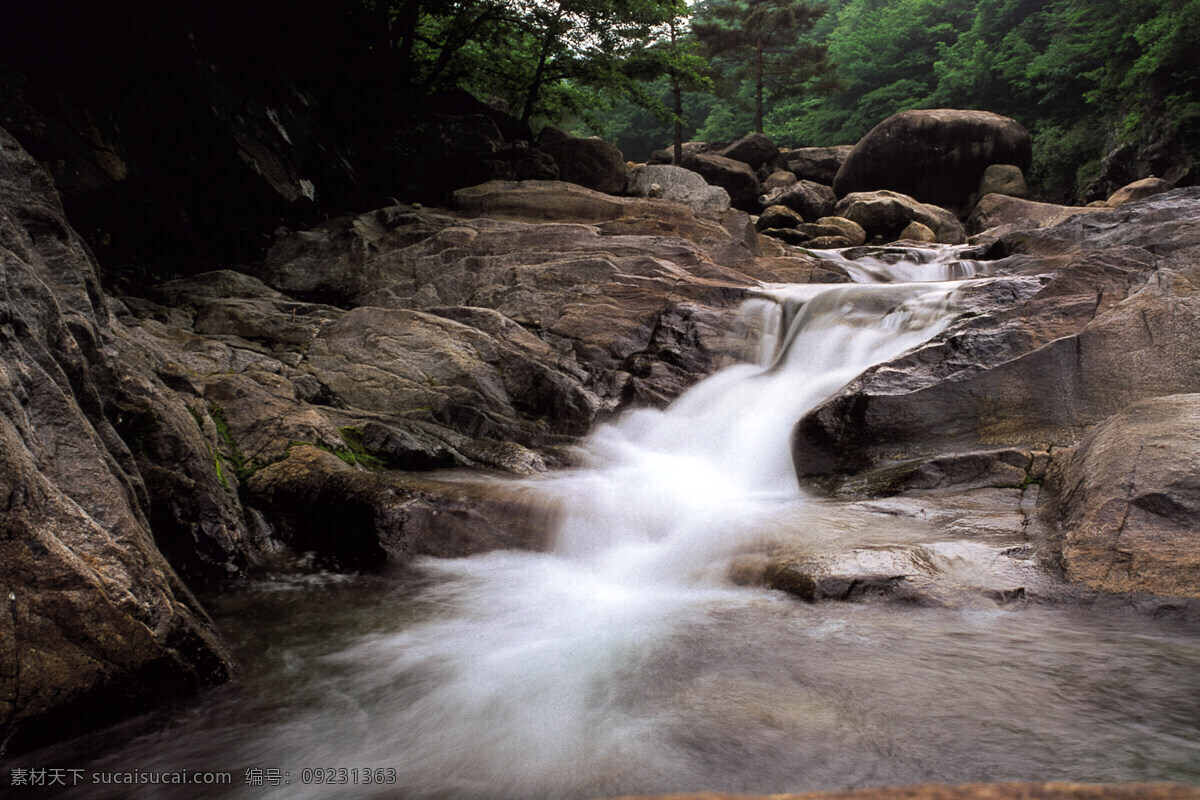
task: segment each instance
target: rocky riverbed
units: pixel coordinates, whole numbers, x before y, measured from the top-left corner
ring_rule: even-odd
[[[1200,590],[1200,479],[1196,470],[1199,372],[1200,189],[1179,189],[1104,210],[1049,208],[990,193],[967,220],[895,193],[853,194],[822,210],[826,229],[776,236],[684,171],[669,166],[620,197],[558,180],[493,181],[455,191],[443,207],[395,204],[301,229],[279,229],[264,260],[118,290],[102,285],[100,266],[66,217],[48,173],[11,137],[0,132],[0,241],[4,263],[0,318],[0,508],[0,571],[8,612],[0,617],[0,707],[5,745],[15,753],[107,724],[229,681],[239,669],[228,644],[193,593],[263,575],[367,572],[407,565],[420,556],[455,557],[505,549],[545,550],[563,514],[523,484],[494,476],[532,476],[585,463],[584,435],[633,408],[662,408],[706,376],[747,359],[756,324],[737,310],[769,284],[848,284],[855,255],[885,262],[909,258],[901,247],[824,252],[811,234],[871,236],[930,233],[933,239],[973,242],[959,253],[986,277],[961,294],[957,316],[925,342],[876,364],[795,421],[789,447],[796,478],[813,500],[803,535],[779,518],[728,558],[729,582],[780,590],[804,601],[898,602],[938,608],[1035,602],[1107,604],[1194,622]],[[897,523],[882,540],[865,533],[883,516]],[[928,536],[929,529],[954,533],[950,545]]]

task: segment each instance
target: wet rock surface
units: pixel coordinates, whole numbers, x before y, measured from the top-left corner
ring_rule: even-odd
[[[1103,590],[1192,597],[1200,586],[1190,567],[1195,548],[1185,528],[1196,522],[1188,500],[1189,483],[1176,483],[1177,463],[1189,461],[1190,436],[1163,431],[1162,446],[1144,450],[1134,444],[1154,437],[1132,420],[1142,417],[1187,419],[1185,396],[1198,391],[1195,347],[1200,310],[1195,307],[1195,190],[1180,190],[1046,227],[1004,235],[1004,241],[1024,242],[1017,249],[1040,254],[1035,261],[1016,256],[994,263],[994,272],[1013,275],[990,284],[997,293],[1017,291],[1006,308],[977,306],[927,344],[892,362],[874,367],[797,423],[793,433],[793,457],[802,481],[848,495],[910,493],[983,486],[1029,488],[1057,476],[1042,501],[1061,526],[1063,560],[1069,578]],[[1149,454],[1144,486],[1128,477]]]
[[[1200,484],[1196,466],[1200,461],[1200,395],[1184,394],[1155,398],[1135,403],[1097,426],[1076,447],[1059,459],[1051,482],[1063,501],[1058,510],[1064,566],[1069,578],[1107,592],[1143,592],[1200,598]]]
[[[0,256],[3,260],[0,306],[0,577],[5,611],[0,616],[0,745],[29,746],[87,725],[99,725],[226,680],[234,669],[230,657],[203,610],[161,554],[153,533],[161,533],[167,550],[188,525],[207,526],[217,549],[241,533],[218,493],[208,484],[163,514],[185,516],[188,523],[151,530],[150,498],[165,488],[160,481],[144,479],[136,465],[155,451],[195,453],[203,443],[177,428],[180,408],[162,383],[128,368],[118,356],[120,332],[113,327],[87,248],[67,224],[48,175],[6,134],[0,131]],[[190,502],[207,508],[199,517],[181,507]],[[188,483],[189,476],[180,474],[169,481]]]
[[[449,208],[394,205],[279,234],[262,264],[200,273],[112,298],[101,289],[92,259],[64,217],[47,175],[9,137],[0,138],[0,245],[6,262],[0,310],[0,503],[6,536],[0,565],[11,609],[0,624],[0,718],[19,747],[38,742],[66,717],[104,705],[130,709],[226,680],[233,670],[227,652],[188,589],[267,569],[368,570],[426,555],[449,557],[544,545],[552,519],[529,495],[484,471],[523,475],[576,463],[575,442],[597,424],[632,406],[660,407],[738,356],[726,333],[737,305],[763,282],[845,282],[847,253],[822,260],[787,246],[842,247],[904,235],[960,244],[966,233],[952,212],[889,191],[847,195],[830,217],[830,191],[792,155],[752,137],[716,153],[690,148],[691,171],[669,166],[636,168],[627,187],[619,157],[591,142],[600,169],[576,182],[496,180],[453,192]],[[1106,211],[1045,206],[989,193],[972,218],[991,277],[962,290],[960,319],[925,345],[870,370],[795,425],[792,457],[803,484],[874,504],[869,511],[961,533],[953,542],[913,539],[804,550],[786,536],[738,564],[739,580],[790,592],[808,601],[891,601],[954,606],[1045,597],[1046,562],[1059,562],[1069,579],[1098,590],[1199,597],[1193,438],[1200,316],[1197,299],[1200,197],[1195,189],[1162,193]],[[778,190],[805,210],[763,213],[764,239],[741,209],[759,210],[759,177],[786,159],[801,179]],[[487,136],[517,136],[485,113]],[[478,471],[469,479],[437,472],[454,466]],[[827,167],[845,154],[812,154]]]

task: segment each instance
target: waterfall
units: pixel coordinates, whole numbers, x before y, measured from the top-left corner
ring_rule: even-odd
[[[640,671],[681,625],[748,598],[725,579],[730,557],[748,543],[771,515],[803,515],[803,498],[789,463],[789,430],[801,416],[873,364],[892,358],[935,335],[952,318],[955,283],[939,281],[762,287],[743,311],[761,332],[758,362],[731,366],[696,385],[665,410],[638,409],[597,430],[586,442],[587,466],[548,477],[537,484],[560,508],[560,524],[551,553],[500,552],[469,559],[425,562],[438,579],[426,599],[450,613],[395,635],[370,637],[344,655],[367,685],[358,690],[381,697],[396,733],[386,744],[393,762],[399,756],[403,783],[416,796],[509,797],[572,796],[583,786],[596,793],[609,784],[615,794],[651,773],[660,781],[688,774],[683,759],[673,765],[661,736],[662,720],[634,709]],[[913,274],[911,265],[878,265],[871,274]],[[401,701],[386,689],[408,685]]]
[[[806,497],[791,473],[787,438],[796,420],[872,365],[919,346],[954,318],[957,280],[983,271],[934,252],[864,254],[861,249],[829,258],[857,258],[854,285],[762,285],[746,303],[737,326],[754,332],[754,356],[701,382],[665,410],[633,410],[585,441],[586,465],[518,484],[557,509],[558,534],[550,552],[500,552],[454,560],[427,559],[398,576],[338,576],[335,589],[299,589],[269,583],[236,602],[223,619],[250,657],[245,685],[211,693],[202,710],[183,712],[171,725],[114,752],[92,770],[256,768],[277,774],[276,783],[236,785],[212,795],[249,800],[354,797],[455,800],[560,800],[697,791],[751,793],[1004,780],[1200,781],[1200,712],[1193,680],[1200,663],[1200,630],[1136,615],[1126,619],[1043,603],[999,605],[983,597],[951,604],[803,603],[781,593],[734,586],[729,573],[739,559],[760,560],[774,542],[802,558],[915,548],[957,573],[994,569],[1024,533],[991,533],[996,506],[985,505],[975,517],[960,504],[941,519],[934,499],[857,504]],[[194,797],[194,787],[160,787],[146,797],[171,800]],[[96,791],[101,800],[121,800],[128,786]]]

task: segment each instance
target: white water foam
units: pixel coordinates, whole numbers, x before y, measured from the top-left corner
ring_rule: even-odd
[[[638,671],[673,632],[724,605],[749,603],[754,596],[725,583],[729,559],[773,513],[803,514],[803,501],[789,461],[789,432],[798,418],[869,367],[916,346],[941,330],[951,318],[955,283],[936,282],[821,286],[764,286],[748,309],[764,330],[760,363],[733,366],[696,385],[665,410],[637,410],[596,431],[585,444],[589,466],[550,477],[540,484],[562,511],[552,553],[496,553],[472,559],[427,563],[440,577],[431,599],[451,610],[447,617],[392,635],[369,638],[339,657],[354,665],[365,694],[380,697],[395,733],[369,745],[402,764],[402,782],[414,796],[511,797],[570,796],[587,786],[591,791],[672,784],[686,775],[686,760],[661,739],[662,720],[626,702],[638,683]],[[410,688],[390,696],[383,688],[403,684]]]

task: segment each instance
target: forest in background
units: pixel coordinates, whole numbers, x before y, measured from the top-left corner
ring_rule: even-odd
[[[762,128],[778,145],[791,147],[851,144],[888,115],[912,108],[946,107],[994,111],[1017,119],[1033,133],[1035,151],[1029,182],[1046,200],[1083,201],[1106,153],[1121,145],[1200,153],[1200,0],[830,0],[821,4],[778,0],[706,0],[689,6],[678,0],[363,0],[368,13],[387,19],[387,48],[413,90],[460,87],[534,125],[552,123],[612,140],[633,161],[672,144],[672,118],[680,119],[684,140],[731,141],[755,130],[755,50],[730,47],[730,28],[748,24],[755,11],[768,14],[766,32],[793,26],[766,43]],[[788,12],[803,19],[779,23]]]

